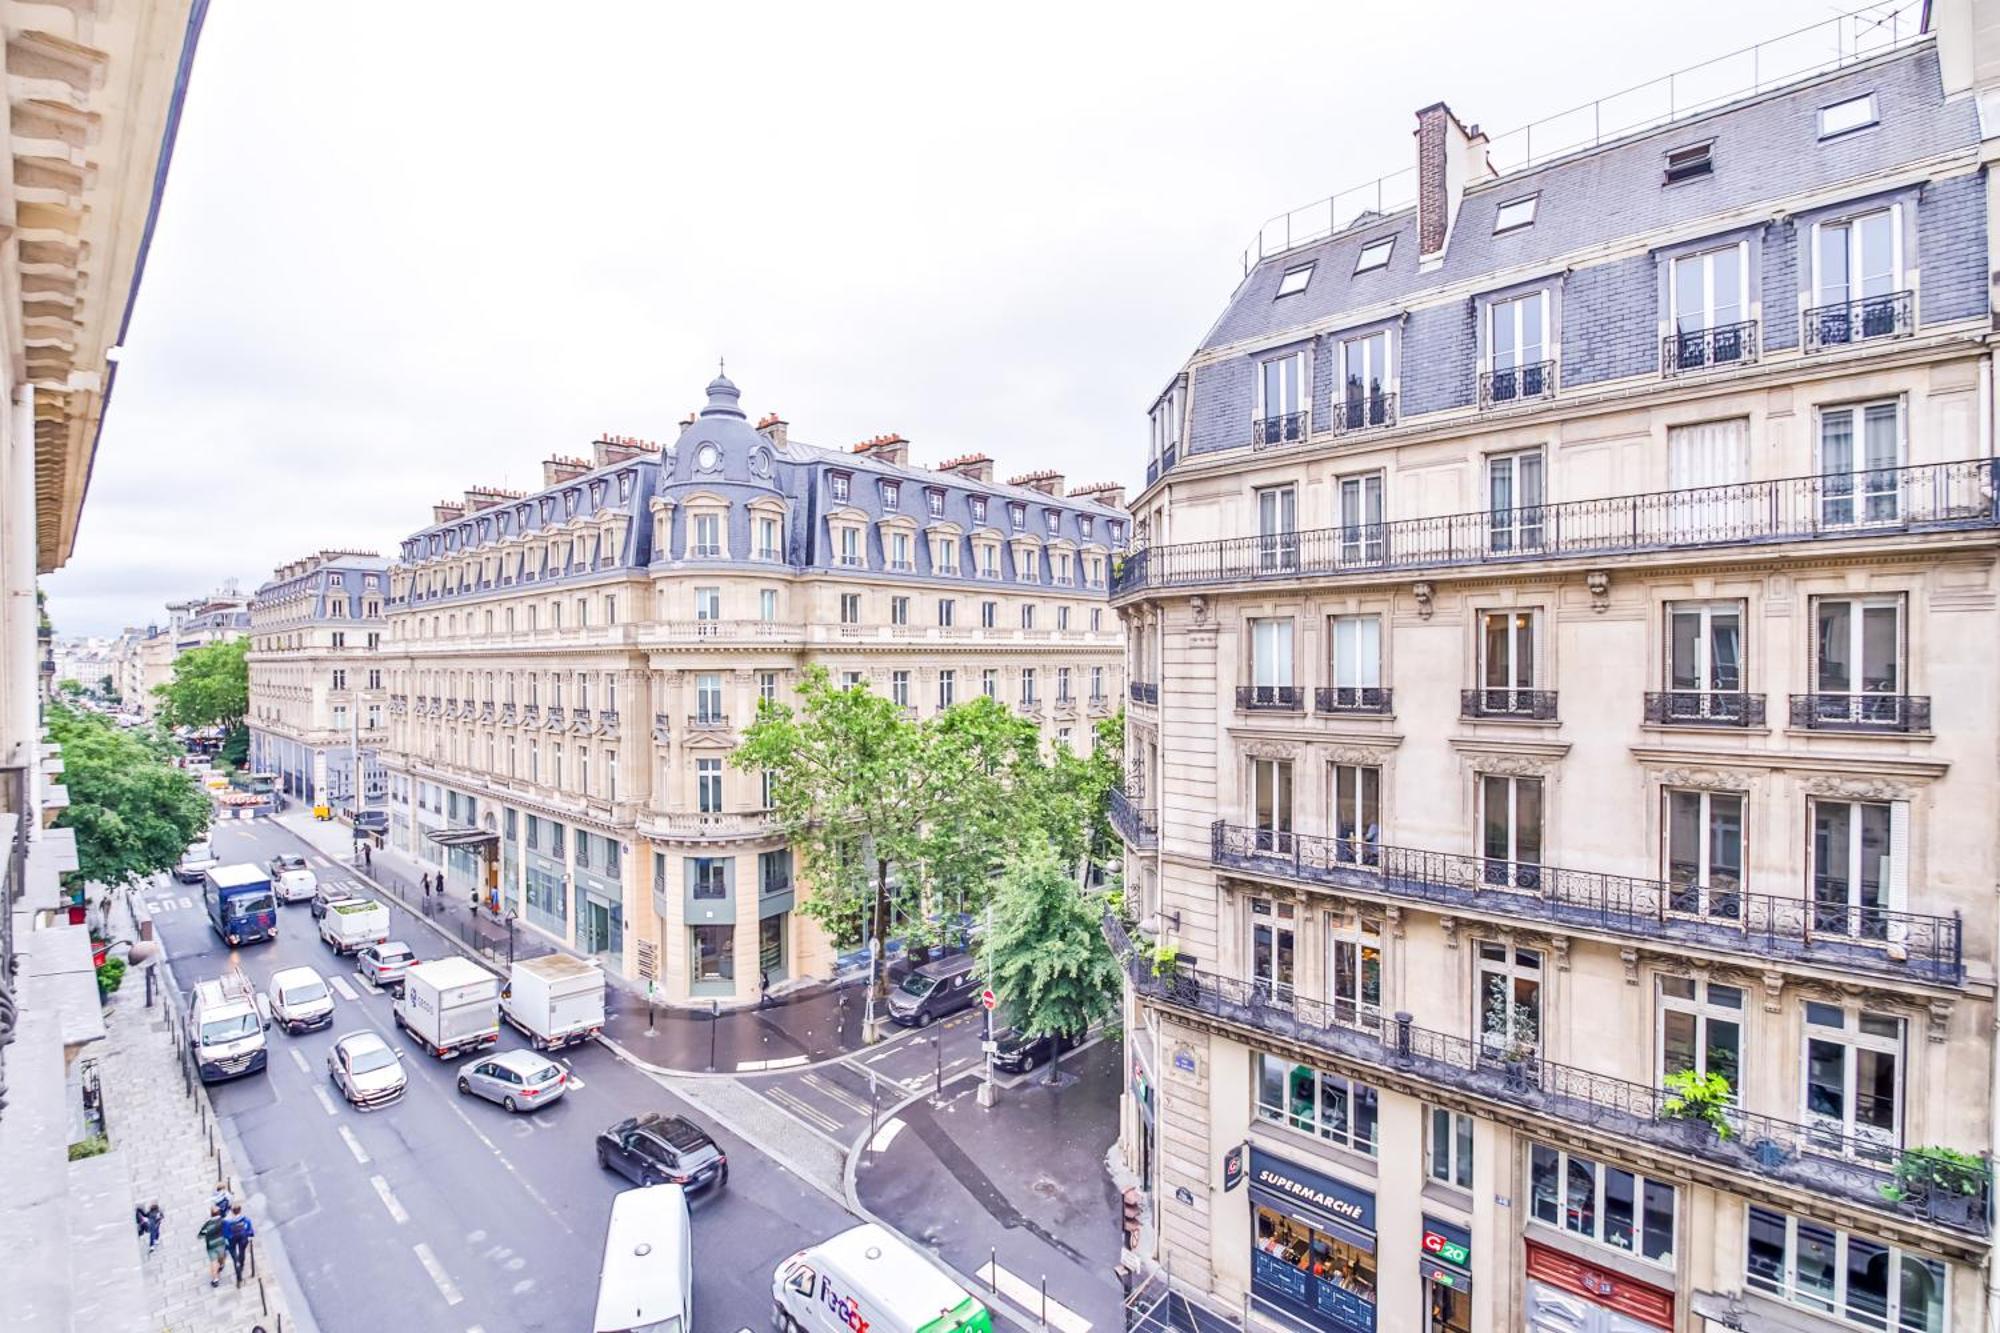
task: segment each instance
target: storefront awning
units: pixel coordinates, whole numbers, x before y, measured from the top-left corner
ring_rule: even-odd
[[[425,829],[427,839],[444,846],[474,848],[489,843],[497,843],[500,837],[497,833],[470,827]]]

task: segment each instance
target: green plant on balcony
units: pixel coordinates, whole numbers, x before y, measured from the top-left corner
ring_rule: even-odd
[[[1733,1090],[1728,1079],[1720,1073],[1702,1074],[1690,1069],[1669,1074],[1663,1082],[1667,1095],[1661,1105],[1661,1113],[1665,1118],[1706,1126],[1713,1130],[1718,1139],[1727,1140],[1735,1134],[1727,1118],[1732,1107]]]
[[[1892,1202],[1919,1201],[1941,1202],[1976,1199],[1983,1194],[1990,1176],[1990,1167],[1984,1158],[1941,1146],[1928,1146],[1910,1149],[1903,1153],[1896,1166],[1894,1183],[1879,1187],[1884,1198]]]
[[[1157,978],[1172,978],[1177,974],[1179,962],[1179,950],[1174,944],[1160,944],[1153,947],[1151,961],[1152,975]]]

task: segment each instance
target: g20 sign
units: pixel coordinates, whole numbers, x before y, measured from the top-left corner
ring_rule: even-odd
[[[1469,1248],[1433,1230],[1426,1229],[1423,1234],[1422,1245],[1424,1252],[1443,1262],[1462,1268],[1469,1268],[1470,1260]]]

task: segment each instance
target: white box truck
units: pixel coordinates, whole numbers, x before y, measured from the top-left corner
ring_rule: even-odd
[[[861,1328],[873,1333],[993,1333],[989,1309],[919,1252],[876,1223],[860,1225],[791,1256],[778,1267],[773,1278],[774,1321],[779,1327],[809,1333],[848,1333]]]
[[[536,1049],[557,1049],[592,1038],[601,1030],[605,1020],[605,980],[600,967],[565,954],[553,953],[515,962],[512,968],[507,989],[502,994],[503,1013],[509,1023],[526,1035]]]
[[[346,898],[329,901],[325,915],[320,920],[321,938],[340,955],[350,954],[368,945],[386,942],[389,938],[390,916],[387,906],[366,898]]]
[[[499,1031],[498,1010],[499,978],[467,958],[454,956],[417,964],[405,974],[403,991],[394,1007],[394,1021],[440,1059],[447,1059],[497,1043]]]

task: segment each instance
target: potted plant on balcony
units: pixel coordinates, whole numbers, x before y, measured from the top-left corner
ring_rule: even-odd
[[[1732,1106],[1733,1091],[1728,1079],[1720,1073],[1702,1074],[1690,1069],[1667,1075],[1664,1085],[1667,1095],[1660,1106],[1663,1118],[1680,1122],[1687,1130],[1690,1141],[1696,1146],[1703,1146],[1712,1139],[1727,1141],[1735,1134],[1727,1119]]]
[[[1504,1067],[1507,1086],[1515,1091],[1529,1087],[1527,1064],[1536,1054],[1539,1033],[1536,1015],[1528,1007],[1508,1004],[1506,992],[1497,990],[1488,995],[1483,1019],[1482,1044],[1487,1056],[1497,1056]]]
[[[1170,943],[1155,944],[1152,950],[1151,964],[1152,976],[1169,982],[1178,975],[1179,953],[1178,947]]]
[[[1985,1158],[1941,1146],[1928,1146],[1905,1151],[1897,1162],[1894,1183],[1879,1187],[1883,1197],[1893,1203],[1910,1203],[1935,1219],[1957,1226],[1970,1225],[1976,1209],[1982,1209],[1991,1170]]]

